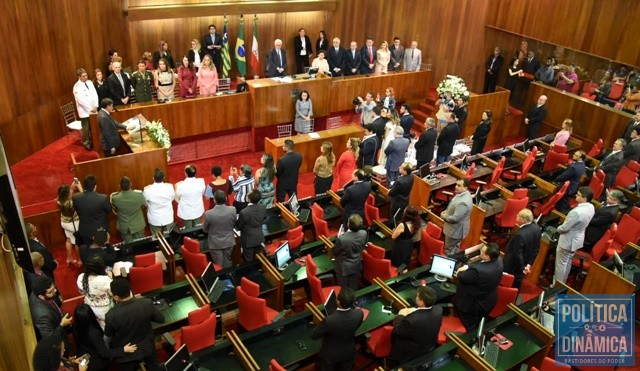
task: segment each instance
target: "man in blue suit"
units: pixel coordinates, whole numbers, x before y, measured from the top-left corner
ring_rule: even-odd
[[[385,153],[387,157],[385,167],[387,174],[387,179],[390,186],[399,176],[399,168],[404,161],[410,143],[409,139],[403,137],[404,129],[400,126],[395,126],[395,138],[390,142],[385,150]]]
[[[360,65],[360,70],[361,74],[369,74],[373,73],[376,61],[376,50],[373,44],[373,39],[370,35],[366,40],[366,45],[361,48],[360,52],[362,61]]]
[[[569,186],[565,194],[558,202],[556,209],[564,213],[568,212],[569,206],[569,200],[575,196],[577,192],[581,177],[585,174],[585,166],[584,159],[587,154],[583,151],[576,151],[572,158],[574,162],[565,169],[561,174],[556,177],[556,182],[564,183],[565,181],[569,180],[570,182]]]

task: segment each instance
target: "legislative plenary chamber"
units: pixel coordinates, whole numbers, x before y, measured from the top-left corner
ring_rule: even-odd
[[[562,353],[567,323],[559,319],[565,300],[598,300],[596,295],[618,295],[637,310],[619,332],[635,343],[625,331],[639,320],[635,295],[640,284],[640,101],[640,2],[633,0],[450,0],[401,0],[386,2],[359,0],[180,0],[74,1],[4,1],[0,7],[7,52],[2,54],[0,121],[0,236],[2,244],[0,306],[0,370],[306,370],[323,369],[514,370],[590,369]],[[632,348],[606,355],[610,369],[638,369]],[[349,334],[336,341],[332,319],[359,317],[338,327]],[[83,210],[83,196],[99,193],[88,213]],[[160,187],[165,191],[162,213],[157,203]]]

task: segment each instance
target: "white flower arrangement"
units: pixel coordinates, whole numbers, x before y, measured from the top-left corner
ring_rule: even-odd
[[[470,94],[467,88],[463,79],[457,76],[451,75],[447,75],[446,79],[440,82],[436,90],[440,97],[444,97],[444,93],[448,91],[451,92],[453,98],[456,99],[461,98],[469,102]]]
[[[153,121],[147,122],[145,126],[148,130],[150,137],[154,140],[160,145],[167,149],[171,148],[171,144],[169,132],[163,127],[162,123],[158,120],[159,121]]]

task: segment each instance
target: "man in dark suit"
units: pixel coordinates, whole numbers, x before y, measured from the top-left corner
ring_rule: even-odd
[[[623,165],[627,164],[631,161],[640,161],[640,126],[635,126],[631,131],[630,137],[631,141],[627,143],[623,150]]]
[[[346,52],[340,45],[340,39],[336,37],[333,40],[333,46],[327,50],[327,54],[328,54],[327,58],[331,72],[333,77],[342,76],[345,71],[346,56]]]
[[[409,139],[403,137],[403,130],[401,126],[395,126],[395,138],[391,140],[384,151],[385,155],[387,156],[385,166],[387,176],[387,180],[390,185],[398,178],[400,174],[399,169],[402,165],[409,147],[410,143]]]
[[[71,324],[72,318],[67,314],[63,317],[62,312],[54,300],[57,294],[57,290],[51,278],[44,275],[36,277],[31,288],[32,291],[29,297],[29,302],[30,310],[33,322],[38,334],[41,339],[51,335],[55,332]],[[67,342],[66,335],[64,337],[66,344]]]
[[[521,284],[524,274],[528,274],[533,263],[537,255],[539,248],[541,233],[540,229],[537,225],[533,223],[533,213],[528,209],[523,209],[516,215],[516,222],[520,227],[516,233],[512,235],[507,244],[503,261],[504,265],[504,272],[514,275],[514,282],[513,287],[520,289]]]
[[[524,120],[525,124],[527,127],[527,139],[532,140],[538,137],[538,135],[542,122],[546,116],[547,112],[546,104],[547,98],[545,95],[541,95],[538,99],[537,104],[532,107],[527,113]]]
[[[623,198],[623,193],[619,190],[612,190],[607,193],[606,203],[596,210],[585,231],[584,243],[581,251],[590,253],[595,245],[617,219],[619,210],[619,204]]]
[[[610,188],[613,184],[616,177],[622,165],[623,161],[623,150],[626,144],[625,140],[619,137],[614,143],[612,152],[610,153],[604,158],[602,160],[596,169],[602,170],[605,174],[605,179],[604,183],[605,189]]]
[[[494,243],[484,244],[480,251],[481,262],[470,265],[465,265],[461,267],[456,271],[455,275],[458,279],[457,290],[454,300],[461,320],[467,332],[475,330],[483,317],[487,316],[490,311],[494,308],[498,300],[497,291],[498,286],[502,277],[503,270],[502,263],[499,259],[500,253],[498,245]]]
[[[365,135],[362,141],[359,146],[360,147],[359,156],[358,160],[357,165],[361,168],[365,166],[375,166],[376,162],[376,155],[379,141],[374,131],[373,127],[369,124],[365,124],[364,127],[365,131]]]
[[[421,286],[417,289],[415,300],[417,308],[404,308],[399,311],[398,315],[394,321],[394,328],[391,336],[392,342],[390,355],[392,359],[401,364],[406,362],[420,355],[425,354],[434,349],[437,344],[438,335],[442,322],[442,307],[434,305],[436,301],[436,294],[432,288],[425,286]]]
[[[432,118],[427,118],[425,125],[425,129],[420,136],[418,140],[414,145],[416,152],[417,168],[419,168],[426,164],[432,163],[434,153],[437,136],[437,131],[435,128],[435,120]]]
[[[445,162],[450,162],[453,149],[455,143],[458,138],[460,131],[458,124],[455,122],[456,116],[452,113],[448,113],[446,121],[447,121],[447,125],[441,130],[436,142],[438,146],[437,153],[437,164],[440,165]]]
[[[227,200],[227,194],[221,190],[214,191],[215,206],[211,209],[205,212],[204,222],[201,229],[208,234],[208,241],[209,253],[214,264],[220,265],[224,268],[228,268],[232,266],[232,252],[236,242],[233,230],[237,220],[236,208],[225,204]]]
[[[221,51],[223,44],[223,40],[221,35],[217,34],[215,25],[211,24],[208,28],[208,34],[204,35],[202,39],[203,52],[203,56],[206,54],[210,54],[212,58],[217,70],[220,75],[221,73]]]
[[[362,47],[360,51],[361,57],[360,74],[369,74],[373,73],[377,57],[375,48],[373,45],[374,42],[372,37],[370,35],[366,40],[366,45]]]
[[[391,199],[390,212],[390,219],[392,219],[398,210],[402,210],[408,205],[410,193],[414,182],[414,177],[412,173],[412,165],[405,161],[399,168],[400,176],[395,181],[389,190],[388,195]]]
[[[344,227],[348,227],[347,223],[350,216],[354,214],[359,214],[364,220],[364,205],[371,191],[371,182],[365,181],[366,175],[362,169],[356,169],[352,177],[353,184],[345,187],[343,196],[341,198],[340,203],[344,210],[342,219]]]
[[[501,54],[501,49],[495,46],[493,54],[487,59],[486,65],[485,80],[483,94],[495,92],[496,85],[500,70],[503,63],[503,57],[499,54]]]
[[[355,345],[355,333],[362,323],[364,319],[364,314],[361,310],[353,308],[355,296],[353,290],[347,287],[343,287],[338,295],[337,301],[338,305],[338,309],[323,320],[320,325],[313,329],[311,333],[311,339],[323,339],[319,355],[321,362],[320,370],[342,370],[347,371],[352,369],[356,354]]]
[[[361,253],[366,247],[368,233],[364,227],[362,217],[357,214],[352,214],[348,220],[348,230],[336,239],[332,252],[335,258],[335,263],[336,277],[338,284],[342,287],[347,287],[353,290],[357,290],[360,280],[362,268],[362,258]]]
[[[622,136],[622,137],[626,142],[630,142],[631,140],[631,132],[634,127],[639,126],[640,126],[640,108],[638,109],[637,109],[635,114],[633,118],[629,121]]]
[[[464,131],[464,124],[466,121],[468,114],[467,106],[467,102],[462,98],[456,98],[455,101],[455,107],[453,111],[456,117],[456,121],[459,127],[460,132],[463,133]]]
[[[98,114],[98,122],[100,129],[100,140],[102,149],[105,156],[106,157],[114,156],[116,154],[121,142],[119,132],[118,134],[118,129],[122,129],[126,130],[127,126],[116,121],[111,115],[114,109],[112,100],[108,98],[104,98],[100,104],[101,108]]]
[[[52,254],[37,238],[37,228],[33,224],[29,223],[25,223],[25,231],[27,235],[28,239],[29,248],[32,253],[37,252],[41,254],[44,260],[44,265],[42,268],[42,272],[52,279],[54,278],[54,271],[58,265],[55,259]]]
[[[253,261],[255,254],[263,250],[264,235],[262,227],[266,214],[266,206],[259,203],[261,196],[261,192],[254,188],[248,195],[249,205],[240,211],[236,225],[237,229],[241,232],[241,244],[245,261]]]
[[[401,65],[404,59],[405,49],[401,44],[400,38],[396,36],[393,41],[393,43],[390,47],[390,53],[391,59],[388,68],[391,71],[401,71],[402,69]]]
[[[399,112],[401,116],[400,119],[400,124],[404,131],[403,137],[410,138],[412,128],[415,120],[413,115],[411,115],[411,108],[408,103],[404,103],[400,108]]]
[[[568,166],[561,174],[556,177],[555,181],[559,183],[563,183],[568,180],[570,183],[565,195],[559,200],[556,206],[556,209],[564,213],[568,212],[570,199],[574,197],[578,189],[581,177],[585,174],[585,169],[586,169],[584,161],[586,154],[584,151],[576,151],[572,158],[574,162]]]
[[[276,176],[278,179],[276,189],[276,197],[278,202],[284,202],[286,194],[290,196],[294,193],[297,193],[298,177],[302,159],[300,152],[294,152],[294,142],[289,139],[284,141],[283,149],[285,153],[277,162]]]
[[[296,61],[296,73],[300,74],[305,72],[304,68],[309,66],[309,58],[313,53],[313,49],[310,38],[306,34],[305,28],[299,28],[299,37],[294,38],[294,46]]]
[[[72,197],[74,207],[79,217],[79,222],[78,231],[81,237],[82,241],[76,240],[77,244],[87,244],[91,242],[98,228],[109,229],[108,215],[110,214],[112,208],[106,195],[96,192],[96,177],[92,174],[88,174],[83,181],[84,192],[74,193]]]
[[[266,77],[278,77],[286,75],[287,61],[286,51],[282,47],[282,42],[279,38],[274,41],[274,48],[270,50],[267,56],[266,71]]]
[[[137,350],[133,353],[127,353],[123,356],[112,358],[116,363],[120,364],[122,371],[135,371],[140,361],[144,362],[147,370],[155,371],[159,370],[156,355],[153,330],[151,322],[164,323],[164,316],[148,297],[132,297],[129,281],[123,278],[116,278],[110,283],[111,294],[116,305],[108,311],[105,317],[105,327],[104,334],[111,338],[110,345],[111,349],[120,349],[128,344],[137,344]]]
[[[121,62],[113,62],[112,65],[113,70],[113,74],[109,75],[106,82],[109,89],[109,93],[116,105],[125,105],[129,103],[129,99],[131,92],[131,82],[127,74],[122,72]]]
[[[346,76],[359,74],[360,68],[361,62],[362,64],[362,59],[360,53],[357,48],[357,44],[354,40],[350,44],[350,49],[345,52],[345,74]]]

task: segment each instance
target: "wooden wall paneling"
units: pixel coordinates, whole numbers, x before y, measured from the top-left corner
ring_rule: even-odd
[[[52,248],[56,246],[64,246],[66,238],[63,230],[60,225],[60,214],[57,209],[52,211],[37,214],[24,218],[24,222],[33,224],[37,229],[38,239],[43,242],[43,244],[49,248]]]
[[[495,144],[499,144],[507,137],[511,134],[508,128],[504,126],[505,111],[508,105],[509,97],[509,91],[498,87],[497,92],[486,94],[475,95],[471,97],[468,106],[468,115],[462,133],[462,137],[467,137],[473,134],[475,129],[482,119],[482,113],[486,110],[492,111],[492,118],[493,122],[491,126],[491,131],[487,139],[486,146],[491,146]]]

